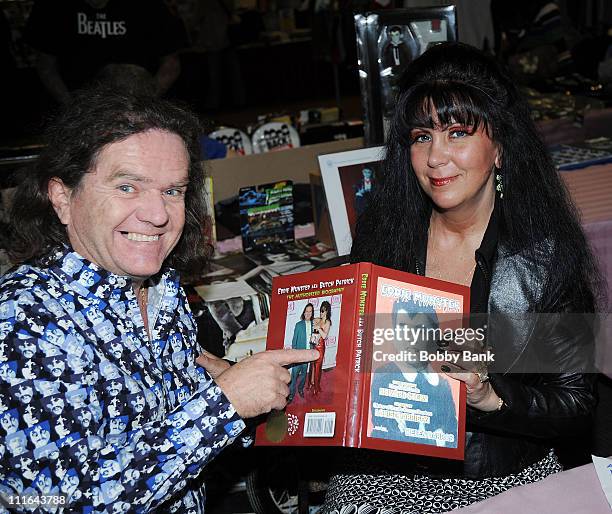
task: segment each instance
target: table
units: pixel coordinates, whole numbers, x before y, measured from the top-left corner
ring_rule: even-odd
[[[612,136],[612,108],[600,109],[586,110],[582,124],[577,124],[572,118],[563,118],[550,120],[538,121],[537,126],[547,145],[579,141],[600,136]]]
[[[522,512],[545,514],[610,514],[611,510],[602,489],[593,464],[591,463],[573,469],[555,474],[535,483],[513,488],[496,496],[461,509],[452,511],[461,514],[515,514]]]
[[[605,164],[561,173],[570,192],[573,200],[580,211],[583,227],[598,259],[602,272],[608,283],[608,296],[612,301],[612,164]],[[608,315],[605,321],[604,329],[607,337],[600,339],[606,344],[598,344],[596,350],[596,365],[601,372],[612,379],[612,316]]]

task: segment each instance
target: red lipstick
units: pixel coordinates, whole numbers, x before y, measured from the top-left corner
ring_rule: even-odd
[[[430,181],[434,187],[441,187],[449,184],[457,177],[455,176],[451,177],[437,178],[429,177]]]

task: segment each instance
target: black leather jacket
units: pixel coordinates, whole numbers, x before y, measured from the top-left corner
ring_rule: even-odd
[[[558,293],[565,298],[562,309],[558,308],[558,298],[545,298],[542,292],[549,277],[546,259],[552,250],[547,243],[536,249],[539,265],[526,255],[509,252],[497,242],[497,214],[495,209],[480,247],[476,252],[477,269],[472,284],[472,312],[487,312],[489,320],[487,340],[495,355],[494,373],[489,373],[492,387],[505,404],[500,411],[488,413],[467,407],[465,461],[457,462],[425,459],[415,464],[418,471],[437,476],[461,476],[475,479],[515,473],[545,457],[556,444],[569,437],[587,437],[596,401],[594,372],[592,361],[594,342],[593,329],[588,315],[577,313],[570,294]],[[415,271],[422,274],[425,267],[425,249],[415,261]],[[555,310],[557,314],[534,314],[545,313]]]
[[[596,402],[595,387],[595,374],[591,372],[594,337],[588,317],[576,313],[570,297],[565,302],[564,313],[537,315],[532,313],[547,313],[550,299],[541,297],[542,284],[546,281],[545,271],[537,269],[530,260],[520,255],[512,255],[499,248],[492,272],[487,310],[491,320],[488,339],[496,354],[496,365],[500,372],[491,374],[491,386],[506,405],[500,411],[485,413],[468,407],[468,430],[463,475],[472,478],[506,475],[517,472],[545,456],[551,447],[564,438],[586,435]]]

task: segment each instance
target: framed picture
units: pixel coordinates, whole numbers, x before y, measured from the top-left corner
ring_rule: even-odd
[[[427,50],[430,46],[447,41],[457,41],[455,6],[440,6],[436,7],[401,9],[394,9],[356,14],[355,18],[358,63],[362,104],[364,112],[364,135],[367,146],[379,145],[384,143],[390,119],[393,113],[401,75],[408,64]]]
[[[316,240],[330,247],[335,247],[333,239],[330,218],[321,175],[319,169],[317,172],[309,174],[311,193],[311,199],[315,236]]]
[[[325,195],[327,202],[334,240],[338,255],[346,255],[350,253],[357,218],[363,212],[375,181],[375,176],[380,172],[380,164],[384,157],[384,150],[382,146],[368,148],[318,156]]]

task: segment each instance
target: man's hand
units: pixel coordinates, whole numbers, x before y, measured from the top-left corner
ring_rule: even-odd
[[[200,356],[196,358],[196,363],[206,369],[213,379],[216,379],[219,375],[230,367],[230,363],[204,350]]]
[[[279,410],[285,407],[289,390],[288,385],[291,379],[290,371],[283,366],[317,360],[319,353],[315,350],[298,350],[286,349],[284,350],[275,350],[258,353],[241,361],[223,372],[216,378],[216,382],[233,405],[239,415],[244,418],[254,417],[268,412],[273,409]]]

